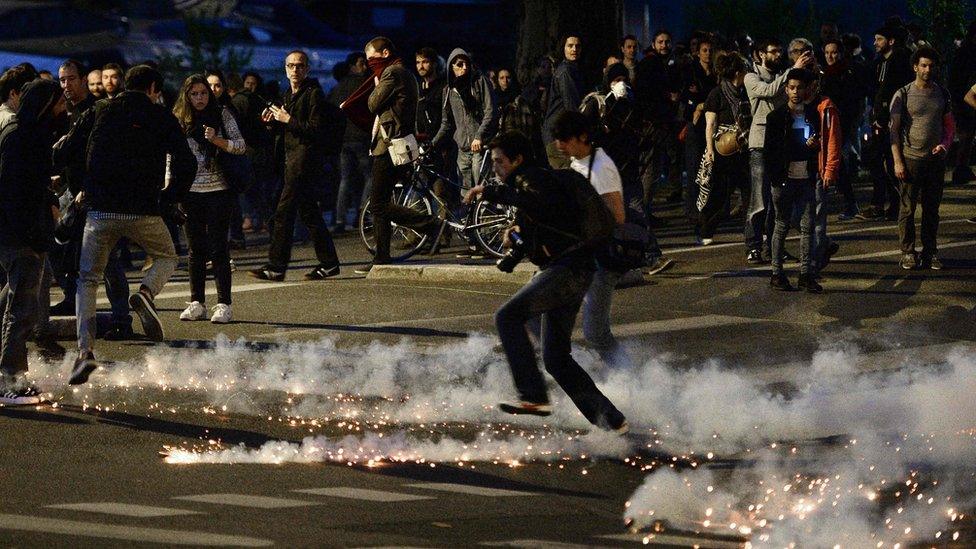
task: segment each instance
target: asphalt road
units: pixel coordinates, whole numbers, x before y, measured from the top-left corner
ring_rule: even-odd
[[[661,208],[670,225],[658,232],[675,268],[614,294],[613,326],[636,365],[634,371],[616,378],[582,342],[575,354],[630,418],[634,433],[621,441],[590,437],[586,423],[554,387],[557,414],[546,420],[512,420],[491,407],[512,388],[494,334],[492,312],[519,288],[518,284],[364,279],[351,271],[368,258],[354,234],[336,238],[343,267],[338,279],[307,283],[300,276],[314,265],[309,245],[299,245],[285,283],[266,283],[243,274],[262,263],[266,249],[258,245],[235,254],[234,323],[223,326],[177,320],[189,294],[185,271],[178,273],[157,300],[166,331],[167,343],[98,341],[97,356],[117,362],[77,390],[65,387],[72,354],[59,364],[32,362],[33,373],[56,402],[55,407],[0,408],[0,546],[100,547],[133,545],[451,547],[492,545],[516,547],[665,546],[740,547],[739,541],[668,530],[652,538],[629,533],[624,524],[625,504],[651,471],[669,465],[685,471],[712,460],[719,482],[750,466],[750,451],[770,441],[737,440],[710,460],[680,449],[678,417],[699,421],[657,406],[662,402],[701,410],[701,415],[740,417],[745,403],[728,394],[675,388],[681,380],[706,384],[707,378],[681,378],[710,366],[765,389],[761,394],[741,393],[741,399],[803,398],[805,376],[838,351],[856,376],[892,374],[915,368],[949,369],[976,356],[976,226],[964,221],[976,213],[976,186],[946,188],[940,237],[942,272],[899,270],[897,235],[893,222],[831,222],[829,230],[841,248],[825,275],[823,295],[772,292],[768,286],[769,270],[745,264],[745,251],[732,223],[708,248],[694,247],[691,231],[675,209]],[[797,433],[810,442],[803,451],[812,463],[836,450],[839,432]],[[940,538],[940,546],[973,546],[973,526],[964,520],[954,524],[960,539]],[[949,466],[928,471],[935,478],[952,478],[959,473]],[[420,260],[453,264],[453,253]],[[682,392],[686,400],[662,398],[668,392]]]

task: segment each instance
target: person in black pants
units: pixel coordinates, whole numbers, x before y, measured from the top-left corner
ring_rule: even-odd
[[[279,167],[283,167],[283,186],[274,215],[268,263],[261,268],[249,271],[249,275],[262,280],[283,281],[291,255],[293,229],[297,215],[310,231],[319,265],[305,275],[305,280],[322,280],[340,274],[340,265],[333,240],[322,216],[317,188],[324,181],[326,160],[329,150],[335,148],[335,140],[341,140],[344,121],[337,107],[328,102],[317,80],[308,77],[309,63],[306,52],[296,50],[286,56],[286,73],[291,86],[284,96],[282,106],[272,105],[263,111],[262,118],[265,123],[272,123],[278,139],[276,150],[279,156],[276,160]]]
[[[186,321],[206,319],[207,313],[205,294],[206,266],[208,259],[212,262],[219,300],[209,320],[214,323],[229,323],[232,317],[231,272],[228,239],[228,231],[237,196],[229,187],[219,169],[216,156],[221,152],[242,155],[247,149],[235,120],[229,109],[219,104],[203,75],[192,75],[185,80],[173,111],[187,136],[187,142],[197,161],[196,177],[183,205],[186,216],[185,230],[189,248],[189,267],[191,300],[179,319]]]

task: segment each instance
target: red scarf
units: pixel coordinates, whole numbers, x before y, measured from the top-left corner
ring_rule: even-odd
[[[364,80],[362,85],[353,92],[340,106],[350,121],[365,131],[371,132],[376,114],[369,111],[368,104],[369,96],[376,86],[376,82],[386,68],[393,65],[401,64],[401,59],[392,57],[385,58],[377,57],[367,60],[373,76]]]

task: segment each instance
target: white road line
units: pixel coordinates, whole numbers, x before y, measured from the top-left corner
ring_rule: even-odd
[[[240,494],[220,493],[216,494],[204,494],[200,495],[175,497],[172,499],[214,504],[267,509],[287,508],[319,505],[321,503],[310,501]]]
[[[741,238],[734,242],[728,242],[703,246],[699,245],[681,248],[667,249],[663,250],[666,255],[671,255],[685,253],[700,252],[739,246],[744,248],[744,244],[740,233],[735,233]],[[829,227],[837,225],[832,224],[828,226],[828,236],[834,236],[888,230],[892,230],[897,231],[897,225],[884,225],[837,231],[830,230]],[[966,219],[952,219],[950,220],[940,221],[940,226],[963,223],[967,221]],[[798,240],[800,235],[787,236],[788,241]]]
[[[173,545],[250,547],[266,547],[274,545],[271,540],[241,536],[216,534],[205,532],[138,527],[47,518],[43,517],[6,514],[0,514],[0,529],[101,538],[147,543],[156,543]]]
[[[747,545],[742,542],[718,540],[693,536],[687,536],[663,534],[617,534],[613,535],[597,536],[606,539],[644,544],[644,538],[648,539],[648,544],[653,544],[683,546],[705,549],[744,549]]]
[[[407,487],[434,490],[489,497],[535,496],[540,494],[534,492],[516,491],[461,484],[447,483],[416,483],[404,485]]]
[[[706,315],[687,317],[613,325],[612,330],[615,336],[620,337],[636,336],[687,330],[764,322],[769,320],[748,317],[706,314]],[[581,329],[577,333],[582,334]]]
[[[256,291],[276,289],[302,285],[302,282],[263,282],[265,283],[243,284],[232,286],[232,294]],[[155,300],[180,299],[189,299],[189,290],[182,291],[165,291],[156,296]],[[103,306],[111,304],[107,297],[99,297],[96,301],[97,306]],[[216,289],[208,284],[206,290],[206,295],[216,296]],[[139,284],[130,284],[130,293],[138,292]]]
[[[526,549],[603,549],[604,546],[600,546],[589,544],[585,545],[544,540],[526,539],[519,539],[519,540],[488,542],[482,542],[478,545],[497,547],[510,547]]]
[[[48,508],[80,511],[143,518],[204,514],[196,511],[170,508],[147,506],[113,502],[94,502],[92,503],[80,503],[48,505]]]
[[[292,491],[300,493],[325,496],[378,502],[398,502],[435,499],[434,497],[366,489],[347,487],[335,487],[331,488],[297,489]]]

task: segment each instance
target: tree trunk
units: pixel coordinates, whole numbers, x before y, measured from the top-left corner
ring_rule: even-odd
[[[559,38],[567,33],[573,33],[581,38],[582,46],[581,69],[588,86],[598,84],[602,68],[609,55],[620,55],[618,44],[622,31],[622,0],[520,0],[519,12],[518,41],[516,55],[516,69],[520,82],[527,84],[531,81],[535,69],[544,55],[551,55],[556,63],[563,59]]]

